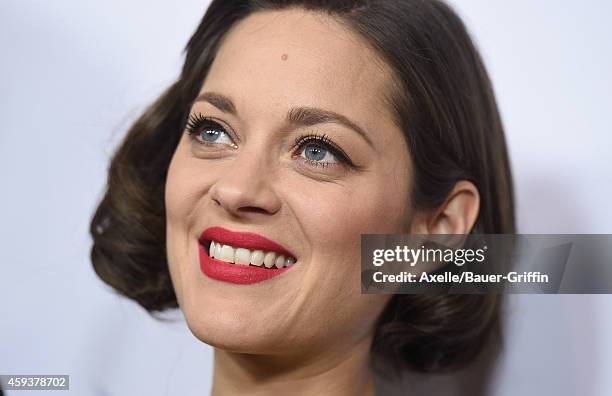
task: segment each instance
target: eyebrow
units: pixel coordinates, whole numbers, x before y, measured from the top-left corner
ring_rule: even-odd
[[[353,130],[363,137],[370,146],[374,147],[373,143],[367,133],[358,125],[343,115],[330,110],[321,109],[319,108],[305,106],[307,107],[295,107],[290,109],[287,113],[286,119],[288,123],[294,126],[311,126],[323,123],[335,123],[340,124]],[[224,112],[237,116],[237,109],[233,102],[230,98],[218,93],[212,92],[206,92],[199,95],[194,102],[207,102]]]

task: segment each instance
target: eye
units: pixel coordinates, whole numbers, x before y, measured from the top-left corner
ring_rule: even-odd
[[[191,114],[188,120],[186,128],[187,132],[193,140],[202,145],[226,145],[236,149],[237,146],[225,128],[219,123],[208,117],[206,117],[198,113],[199,114]]]
[[[304,145],[304,148],[301,154],[301,157],[313,161],[327,163],[336,163],[337,160],[333,154],[326,147],[319,143],[312,142]]]
[[[345,153],[338,147],[325,135],[310,134],[297,139],[295,146],[295,153],[307,163],[312,166],[319,167],[327,167],[332,166],[345,165],[352,168],[354,165]]]

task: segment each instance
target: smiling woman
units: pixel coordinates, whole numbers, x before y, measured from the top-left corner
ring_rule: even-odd
[[[439,1],[213,1],[187,47],[185,64],[179,79],[136,121],[110,163],[108,189],[92,220],[92,259],[96,272],[107,283],[153,312],[179,305],[194,336],[216,348],[212,395],[293,393],[297,387],[305,394],[373,394],[372,359],[425,371],[455,368],[474,359],[498,323],[500,298],[490,295],[402,296],[360,294],[360,234],[370,233],[510,233],[514,231],[512,186],[502,128],[487,74],[459,18]]]

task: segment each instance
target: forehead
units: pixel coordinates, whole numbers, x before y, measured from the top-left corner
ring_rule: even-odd
[[[385,100],[389,94],[391,71],[364,39],[351,32],[338,21],[327,15],[295,8],[284,10],[255,12],[235,25],[224,38],[204,83],[202,91],[219,91],[233,97],[239,112],[248,107],[255,111],[272,111],[294,105],[320,106],[332,110],[342,111],[345,115],[361,118],[366,124],[368,116],[390,115],[388,104]],[[252,98],[258,98],[255,104]]]

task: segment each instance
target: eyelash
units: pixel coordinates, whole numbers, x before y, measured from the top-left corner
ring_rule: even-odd
[[[333,155],[341,163],[351,168],[355,168],[355,166],[343,150],[336,146],[326,134],[318,134],[315,132],[296,138],[293,148],[294,153],[300,152],[310,143],[315,142]],[[321,162],[306,158],[304,159],[309,165],[321,167],[325,168],[334,165],[327,162]]]
[[[202,127],[206,126],[210,126],[221,130],[227,134],[232,140],[236,140],[220,123],[215,121],[211,117],[206,117],[199,113],[196,114],[191,114],[188,119],[186,126],[187,133],[190,135],[191,139],[202,145],[213,146],[217,144],[215,144],[199,140],[197,137],[202,131]]]
[[[329,152],[341,163],[353,169],[357,168],[352,162],[344,151],[335,145],[328,135],[324,134],[319,134],[315,132],[296,138],[292,150],[294,155],[301,152],[308,143],[315,142]],[[234,138],[221,124],[208,117],[199,114],[191,114],[187,122],[186,129],[192,140],[202,145],[211,146],[216,144],[199,140],[197,137],[201,132],[201,128],[205,126],[211,126],[224,132],[232,139]],[[306,158],[302,159],[311,166],[325,168],[335,165],[328,162],[322,162],[313,160]]]

